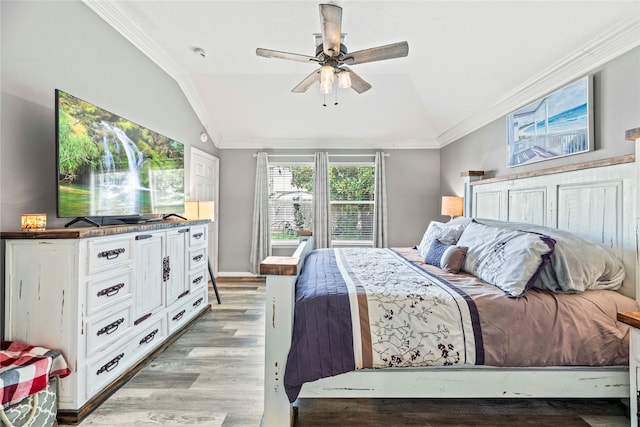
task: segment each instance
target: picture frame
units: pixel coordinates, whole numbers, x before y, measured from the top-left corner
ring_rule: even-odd
[[[507,115],[507,167],[514,167],[576,154],[588,152],[593,150],[593,125],[592,76],[585,76]]]

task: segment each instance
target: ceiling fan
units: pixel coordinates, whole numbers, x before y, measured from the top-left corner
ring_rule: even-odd
[[[319,64],[320,68],[314,71],[291,90],[295,93],[303,93],[316,81],[320,81],[321,93],[326,94],[331,93],[335,75],[338,79],[339,88],[352,88],[358,93],[362,93],[370,89],[372,86],[347,66],[408,56],[408,45],[407,41],[352,52],[348,52],[346,46],[341,43],[342,39],[341,29],[342,19],[342,8],[332,4],[320,4],[321,40],[316,49],[315,56],[310,56],[260,48],[256,48],[256,54],[263,57],[285,59],[300,62],[305,62]]]

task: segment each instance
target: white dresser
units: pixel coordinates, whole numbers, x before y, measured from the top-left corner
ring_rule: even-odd
[[[153,351],[175,338],[191,320],[208,309],[208,288],[207,221],[167,221],[149,224],[88,228],[47,230],[43,232],[2,232],[6,243],[5,318],[5,339],[62,350],[73,373],[59,382],[59,418],[66,421],[78,422],[106,398],[111,391],[126,381]]]

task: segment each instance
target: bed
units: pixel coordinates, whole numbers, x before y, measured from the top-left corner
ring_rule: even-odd
[[[449,245],[430,255],[433,266],[423,261],[434,243],[432,239],[426,249],[416,242],[418,248],[373,249],[374,257],[351,276],[336,273],[336,264],[342,272],[354,270],[364,255],[357,249],[312,252],[312,238],[302,241],[293,257],[271,258],[262,263],[262,273],[267,275],[266,316],[264,426],[280,426],[292,423],[292,401],[299,397],[488,397],[531,397],[628,398],[630,390],[627,362],[628,328],[615,320],[616,311],[637,311],[636,294],[635,167],[633,155],[526,176],[472,181],[474,173],[465,177],[465,203],[469,218],[455,220],[464,225],[453,243],[440,242]],[[446,316],[463,326],[462,333],[451,333],[453,326],[443,326],[447,334],[430,331],[432,348],[416,346],[409,338],[400,353],[377,346],[390,335],[377,320],[392,311],[395,318],[400,304],[385,290],[380,298],[368,301],[366,317],[374,319],[368,327],[356,320],[342,341],[359,343],[343,351],[338,349],[336,340],[324,335],[322,327],[311,322],[299,327],[300,309],[294,307],[296,279],[311,275],[327,282],[327,277],[341,276],[345,286],[359,288],[362,276],[382,277],[386,267],[367,271],[366,265],[377,265],[385,262],[407,270],[416,287],[436,287],[445,296],[435,301],[450,301]],[[546,266],[578,253],[588,252],[593,242],[621,265],[625,276],[623,282],[612,261],[605,266],[611,276],[589,289],[555,289]],[[498,261],[474,271],[482,256],[482,236],[495,232],[498,240],[502,233],[523,233],[528,245],[535,245],[540,262],[516,280],[511,280],[522,271],[497,269]],[[550,319],[548,337],[523,338],[520,332],[502,337],[502,343],[495,344],[493,336],[527,329],[528,317],[521,323],[505,321],[534,306],[521,304],[548,297],[546,312],[565,319]],[[440,263],[451,246],[471,248],[462,266],[475,274],[444,272]],[[302,342],[302,347],[312,348],[311,356],[293,354],[303,335],[294,328],[308,328],[311,323],[315,342]],[[496,303],[500,298],[511,301],[512,314],[488,320],[473,310],[507,312]],[[358,319],[358,296],[339,303],[342,313],[354,306],[350,316]],[[589,333],[602,327],[593,322],[599,314],[611,329],[599,335]],[[581,342],[595,343],[603,351],[592,353],[583,352]],[[392,328],[409,330],[402,337],[412,336],[412,327],[405,318]],[[553,311],[565,301],[581,301],[565,310]],[[337,361],[330,360],[320,350],[330,346]],[[341,321],[341,314],[329,313],[324,316],[335,323]],[[322,317],[325,307],[315,310],[309,318]],[[552,325],[564,325],[557,335],[552,335]],[[557,354],[540,347],[563,347]],[[372,343],[366,344],[361,337],[370,335]],[[322,284],[337,293],[334,284]],[[549,320],[544,311],[536,318]],[[442,318],[432,324],[444,325]],[[565,274],[554,268],[552,274]]]

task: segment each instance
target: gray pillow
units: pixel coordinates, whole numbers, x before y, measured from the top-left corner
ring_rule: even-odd
[[[622,261],[611,252],[602,246],[567,231],[536,225],[520,223],[513,223],[495,220],[478,219],[477,221],[490,226],[513,229],[517,229],[541,233],[549,236],[556,241],[554,252],[550,255],[550,262],[541,270],[538,279],[532,286],[558,293],[576,293],[591,289],[604,289],[615,290],[621,286],[625,278],[625,270]]]
[[[547,236],[523,231],[498,228],[472,222],[466,227],[457,243],[458,246],[468,246],[468,250],[464,265],[462,269],[503,290],[510,296],[515,297],[523,296],[536,280],[541,267],[548,261],[548,256],[553,250],[555,241]]]

